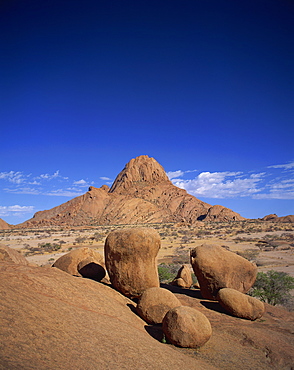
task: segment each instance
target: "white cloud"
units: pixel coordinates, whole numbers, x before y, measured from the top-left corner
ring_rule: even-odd
[[[202,172],[194,179],[190,180],[174,179],[173,184],[185,190],[189,193],[199,197],[220,198],[242,197],[251,195],[261,191],[262,189],[257,187],[265,173],[253,174],[246,177],[240,172],[231,172],[227,171],[225,172]]]
[[[51,175],[47,173],[46,174],[42,174],[39,176],[34,178],[37,179],[42,179],[51,180],[57,178],[63,178],[63,177],[59,175],[59,172],[61,171],[57,170],[54,174]]]
[[[0,216],[7,216],[13,214],[22,215],[22,214],[34,212],[34,206],[26,206],[15,205],[11,206],[0,206]]]
[[[285,179],[287,180],[282,180],[278,182],[273,182],[269,184],[266,185],[267,192],[255,195],[253,199],[294,199],[294,179]]]
[[[178,170],[176,171],[170,171],[166,173],[170,180],[177,178],[178,178],[184,175],[184,172],[182,170]]]
[[[5,192],[17,194],[28,194],[37,195],[41,194],[41,191],[37,189],[28,187],[24,187],[22,188],[5,188],[3,189]]]
[[[87,182],[85,180],[81,179],[82,180],[74,181],[73,183],[74,185],[87,186]]]
[[[282,168],[286,170],[288,170],[294,168],[294,162],[290,162],[286,164],[277,165],[273,165],[266,167],[269,168]]]
[[[46,193],[44,193],[44,195],[53,196],[60,196],[71,197],[75,197],[79,196],[83,194],[83,192],[71,190],[57,189],[58,190],[53,190]]]
[[[103,176],[99,178],[102,180],[108,181],[111,180],[110,178]]]
[[[10,182],[15,184],[19,184],[23,183],[26,179],[26,175],[25,177],[22,172],[16,171],[18,172],[12,171],[8,172],[0,172],[0,179],[6,180]]]

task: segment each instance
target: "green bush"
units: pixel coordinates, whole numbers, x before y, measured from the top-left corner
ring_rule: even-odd
[[[256,281],[253,287],[249,293],[250,295],[259,299],[264,302],[274,305],[280,304],[281,305],[287,305],[291,298],[290,290],[294,289],[294,278],[288,274],[284,272],[279,272],[271,270],[264,273],[260,271],[257,275]]]
[[[166,265],[168,264],[161,263],[163,264],[158,265],[158,269],[159,281],[162,283],[166,283],[170,282],[176,277],[177,273],[177,272],[180,267],[179,265],[171,264]]]

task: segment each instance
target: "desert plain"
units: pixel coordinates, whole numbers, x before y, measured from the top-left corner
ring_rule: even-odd
[[[189,263],[189,254],[191,249],[202,244],[212,244],[222,246],[256,263],[259,271],[277,270],[285,272],[294,277],[294,223],[284,223],[256,220],[247,220],[234,222],[199,222],[193,226],[182,224],[175,224],[169,223],[165,224],[135,225],[120,225],[85,227],[55,227],[28,229],[18,229],[0,230],[0,243],[16,250],[23,254],[30,263],[40,266],[51,266],[62,255],[73,249],[81,247],[89,247],[104,255],[104,243],[107,236],[111,231],[128,227],[136,227],[143,226],[151,227],[157,230],[161,237],[161,246],[158,256],[158,264],[162,263],[180,265]]]

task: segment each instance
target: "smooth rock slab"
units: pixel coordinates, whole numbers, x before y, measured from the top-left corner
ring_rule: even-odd
[[[250,319],[251,320],[255,320],[259,318],[264,314],[265,310],[264,303],[257,299],[239,292],[233,289],[228,288],[220,289],[217,295],[217,298],[221,306],[231,314],[240,318]]]
[[[202,296],[207,299],[216,300],[217,292],[222,288],[231,288],[244,293],[248,292],[254,283],[257,275],[257,266],[244,258],[222,247],[213,245],[206,245],[204,244],[193,249],[190,255],[192,267],[199,283]]]
[[[111,232],[107,237],[105,243],[104,250],[106,267],[109,275],[110,280],[115,289],[116,289],[126,296],[136,298],[140,297],[145,290],[152,287],[159,287],[159,280],[156,259],[160,246],[160,237],[157,231],[151,228],[145,228],[128,228]]]
[[[0,262],[7,262],[14,263],[22,265],[29,265],[29,263],[23,255],[19,252],[11,248],[4,245],[0,244]]]
[[[203,346],[210,338],[212,333],[212,329],[209,321],[206,316],[199,311],[191,307],[185,306],[181,306],[175,308],[168,311],[163,320],[162,324],[162,328],[165,335],[169,341],[173,344],[178,346],[183,347],[195,348]]]
[[[152,324],[161,324],[164,317],[169,310],[176,307],[181,306],[180,302],[174,294],[168,290],[163,288],[153,287],[144,291],[139,300],[137,306],[137,311],[141,318],[143,318],[147,323]]]

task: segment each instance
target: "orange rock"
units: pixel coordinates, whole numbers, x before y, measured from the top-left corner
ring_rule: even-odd
[[[166,289],[157,287],[153,287],[145,290],[139,299],[137,306],[137,311],[141,318],[143,318],[147,323],[154,324],[161,324],[164,317],[169,310],[176,307],[181,306],[180,302],[173,293]]]
[[[4,245],[0,244],[0,263],[3,262],[9,262],[22,265],[29,265],[29,263],[23,255],[17,251],[11,248]]]
[[[232,288],[245,294],[251,288],[255,281],[257,273],[257,266],[240,256],[219,246],[205,244],[192,249],[190,256],[193,269],[199,283],[202,296],[207,299],[215,300],[218,290],[222,288]]]
[[[224,288],[220,289],[217,295],[217,299],[222,307],[230,313],[235,316],[246,319],[255,320],[259,318],[264,314],[265,310],[264,303],[257,299],[253,297],[249,296],[230,288]]]
[[[203,346],[210,338],[212,333],[212,329],[209,321],[206,316],[199,311],[191,307],[185,306],[181,306],[175,308],[168,311],[163,320],[162,327],[163,331],[165,335],[171,343],[178,346],[183,347],[195,348]]]
[[[243,220],[244,218],[231,210],[221,206],[212,206],[187,193],[186,190],[174,186],[167,176],[162,166],[153,158],[143,155],[131,160],[118,175],[110,189],[105,184],[100,188],[90,187],[87,193],[49,210],[37,212],[33,218],[17,226],[22,227],[53,226],[76,226],[96,223],[100,225],[119,224],[135,224],[165,222],[172,222],[186,224],[195,224],[200,220],[226,221],[231,220]]]
[[[105,277],[106,272],[104,266],[104,261],[102,256],[97,252],[89,248],[85,247],[83,248],[79,248],[68,253],[62,256],[56,260],[52,267],[55,267],[68,273],[71,275],[76,276],[89,278],[100,281]]]
[[[160,248],[160,237],[157,231],[151,228],[125,228],[127,229],[118,230],[111,232],[106,238],[104,250],[106,267],[112,284],[115,288],[123,294],[130,297],[139,297],[147,289],[151,287],[159,287],[159,281],[156,260],[157,255]]]
[[[189,288],[191,287],[193,283],[191,271],[189,266],[187,265],[183,265],[179,270],[176,277],[171,283],[171,285],[179,286],[185,288]]]

